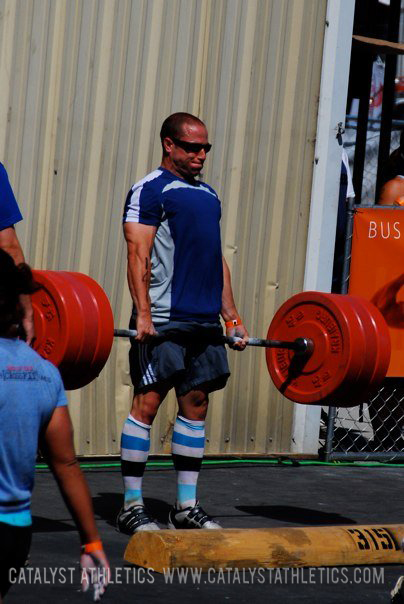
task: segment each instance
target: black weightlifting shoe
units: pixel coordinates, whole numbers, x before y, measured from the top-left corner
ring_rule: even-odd
[[[195,507],[188,507],[182,510],[179,510],[174,507],[170,509],[168,520],[168,529],[219,529],[223,528],[206,513],[199,504],[197,501]]]
[[[160,528],[150,517],[143,505],[135,505],[126,510],[122,508],[119,513],[116,522],[116,528],[118,532],[130,535],[140,531],[151,530],[160,530]]]

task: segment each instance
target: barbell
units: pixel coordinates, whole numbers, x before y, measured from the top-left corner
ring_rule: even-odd
[[[275,386],[283,395],[294,402],[316,405],[354,406],[363,400],[381,384],[389,366],[391,347],[388,327],[379,310],[367,300],[358,297],[309,291],[296,294],[278,309],[269,327],[266,339],[250,338],[248,345],[265,347],[267,368]],[[34,280],[42,286],[32,297],[36,338],[33,349],[60,369],[66,389],[75,389],[85,386],[98,376],[109,357],[114,337],[135,337],[135,330],[114,329],[112,309],[106,294],[98,283],[88,276],[78,272],[34,270]],[[223,337],[223,343],[235,343],[239,338]]]

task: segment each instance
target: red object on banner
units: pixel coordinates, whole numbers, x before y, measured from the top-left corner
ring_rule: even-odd
[[[349,294],[360,296],[369,300],[380,310],[389,327],[392,348],[389,368],[387,373],[387,377],[404,377],[404,371],[404,214],[401,208],[381,207],[377,209],[371,208],[357,209],[354,218],[349,287]]]

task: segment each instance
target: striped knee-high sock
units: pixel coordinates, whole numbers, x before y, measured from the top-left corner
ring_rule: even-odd
[[[142,490],[142,480],[150,448],[150,430],[151,426],[134,419],[130,414],[124,424],[121,439],[121,466],[125,492],[124,501],[124,510],[134,505],[143,505]]]
[[[178,415],[175,421],[172,439],[172,455],[175,468],[177,472],[177,509],[184,509],[191,506],[192,508],[196,503],[196,494],[197,482],[204,452],[205,434],[205,421],[200,421],[190,420]]]

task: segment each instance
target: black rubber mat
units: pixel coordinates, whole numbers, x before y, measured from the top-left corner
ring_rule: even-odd
[[[198,488],[199,499],[207,512],[216,518],[224,528],[253,528],[279,526],[404,523],[404,471],[398,467],[287,466],[231,465],[203,467]],[[404,568],[398,565],[323,569],[283,569],[194,574],[175,574],[171,577],[132,567],[124,562],[123,553],[129,538],[115,531],[114,522],[122,501],[122,482],[119,469],[85,471],[93,497],[95,513],[107,554],[111,562],[113,583],[102,600],[106,603],[200,603],[213,602],[262,603],[267,602],[285,604],[289,602],[316,603],[388,603],[390,591]],[[34,532],[29,565],[21,574],[5,600],[6,604],[20,602],[27,604],[54,602],[84,603],[92,600],[90,596],[79,593],[80,574],[78,570],[79,542],[77,534],[51,474],[39,471],[37,475],[33,500]],[[170,469],[148,469],[144,479],[145,502],[163,528],[166,522],[168,510],[175,498],[175,472]]]

